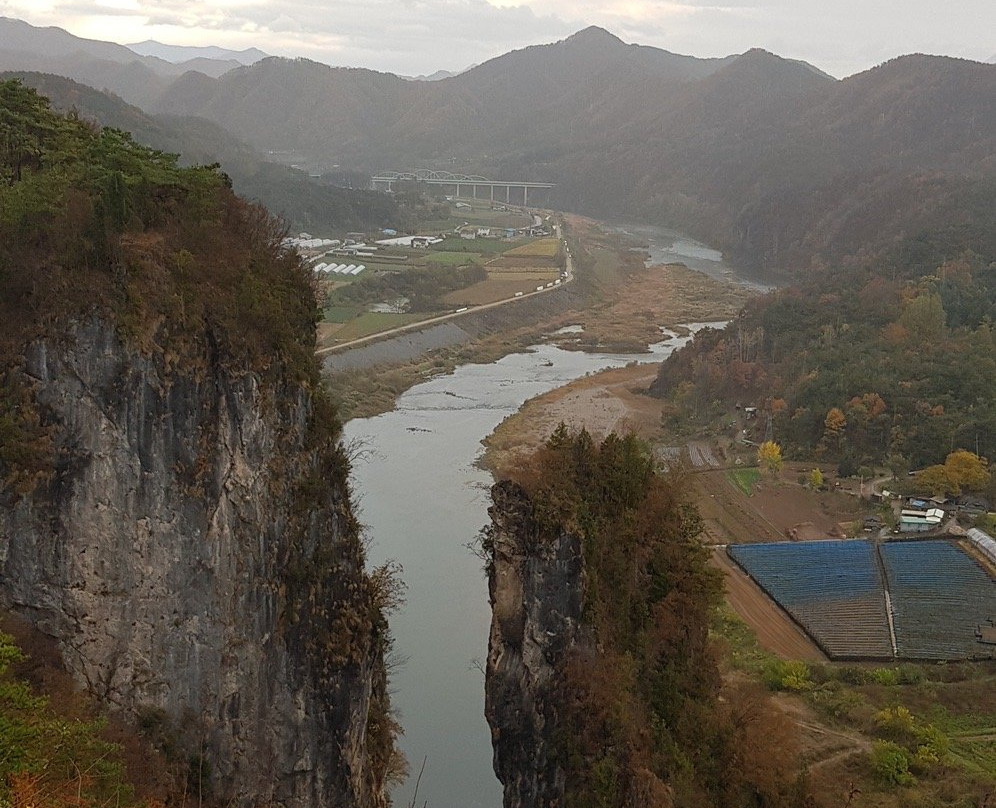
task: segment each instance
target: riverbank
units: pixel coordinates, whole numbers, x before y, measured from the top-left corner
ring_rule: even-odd
[[[326,360],[343,419],[368,417],[391,410],[400,394],[419,383],[467,363],[489,362],[542,340],[544,336],[565,326],[580,325],[584,331],[562,335],[555,341],[563,347],[576,350],[645,354],[649,345],[660,341],[663,327],[677,329],[680,323],[725,320],[735,315],[756,290],[676,264],[646,267],[632,240],[623,234],[604,231],[595,221],[572,216],[566,220],[576,258],[577,281],[554,294],[462,317],[435,328],[356,349]]]
[[[642,364],[604,371],[581,379],[528,401],[514,414],[501,423],[484,441],[486,451],[480,463],[498,479],[504,478],[520,459],[529,455],[545,442],[561,422],[574,429],[584,428],[598,441],[611,432],[621,433],[630,431],[649,442],[659,436],[662,402],[645,394],[658,371],[658,364]]]

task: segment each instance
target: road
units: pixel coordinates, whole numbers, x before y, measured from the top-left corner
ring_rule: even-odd
[[[316,354],[320,356],[355,347],[411,331],[420,330],[426,327],[456,319],[464,316],[528,299],[534,296],[557,290],[574,281],[575,277],[572,256],[565,244],[565,276],[561,284],[526,293],[490,303],[469,307],[463,310],[436,316],[410,323],[324,348],[317,349]],[[562,238],[561,226],[557,223],[555,230],[558,240]]]

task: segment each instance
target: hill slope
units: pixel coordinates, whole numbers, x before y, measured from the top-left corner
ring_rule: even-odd
[[[996,67],[962,60],[914,55],[899,59],[839,82],[811,66],[758,50],[720,60],[702,60],[624,43],[604,30],[589,28],[561,42],[508,53],[455,77],[435,82],[405,82],[367,71],[336,70],[304,61],[268,60],[213,80],[188,75],[162,95],[163,110],[200,114],[239,132],[259,147],[293,148],[313,157],[372,170],[423,165],[557,183],[550,204],[607,217],[630,217],[669,222],[711,240],[748,265],[780,269],[808,267],[813,259],[832,260],[952,214],[966,185],[996,171]],[[260,115],[258,99],[264,95],[282,100]]]
[[[54,108],[66,112],[73,110],[83,118],[132,133],[138,142],[166,152],[182,155],[182,162],[186,165],[219,163],[232,180],[234,190],[245,197],[256,200],[300,229],[327,232],[376,229],[398,224],[401,214],[395,202],[382,193],[341,188],[316,180],[297,170],[265,161],[256,150],[234,137],[218,125],[205,119],[186,116],[152,116],[112,95],[59,76],[37,73],[9,72],[0,77],[16,78],[49,98]]]
[[[600,216],[665,222],[707,239],[749,267],[796,272],[870,248],[878,249],[906,233],[965,217],[959,203],[977,182],[996,173],[996,66],[942,57],[908,55],[839,82],[810,65],[758,50],[722,59],[699,59],[623,42],[602,28],[588,28],[562,41],[511,52],[448,79],[415,82],[367,70],[333,68],[310,61],[268,58],[215,78],[191,71],[150,93],[160,114],[205,117],[257,148],[299,152],[312,170],[349,169],[364,171],[426,167],[556,183],[549,204]],[[133,83],[154,88],[158,79],[143,76],[135,65]]]

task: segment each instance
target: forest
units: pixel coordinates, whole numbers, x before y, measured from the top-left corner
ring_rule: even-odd
[[[722,591],[721,574],[707,563],[709,551],[697,540],[702,522],[680,479],[656,474],[650,448],[632,435],[611,434],[599,443],[585,431],[573,432],[561,424],[541,449],[510,476],[527,494],[534,534],[524,540],[541,549],[566,532],[579,536],[583,559],[583,639],[567,649],[557,667],[553,714],[558,721],[542,730],[554,738],[555,758],[564,772],[563,805],[567,808],[621,808],[625,806],[664,805],[716,808],[751,805],[790,808],[809,806],[806,779],[798,777],[793,730],[787,717],[771,707],[762,687],[720,676],[720,655],[709,632]],[[483,544],[494,565],[494,535],[485,533]]]
[[[996,455],[996,336],[992,327],[996,312],[996,190],[989,184],[987,193],[970,202],[975,209],[966,224],[922,232],[885,249],[849,259],[810,275],[797,284],[751,302],[726,329],[699,334],[693,344],[672,356],[663,366],[652,391],[671,401],[671,418],[690,419],[701,424],[739,404],[761,407],[763,420],[771,418],[773,437],[791,457],[814,457],[837,463],[846,477],[862,466],[888,467],[898,475],[940,463],[954,450],[965,449],[988,459]]]

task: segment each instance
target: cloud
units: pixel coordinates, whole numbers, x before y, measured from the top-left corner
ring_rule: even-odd
[[[80,36],[126,42],[152,38],[172,44],[218,45],[232,48],[258,47],[275,55],[304,56],[331,64],[357,66],[408,74],[429,73],[439,69],[458,69],[527,45],[556,41],[590,24],[602,25],[625,40],[700,56],[728,55],[759,46],[791,58],[802,58],[840,77],[864,69],[901,53],[921,51],[985,59],[992,53],[991,31],[996,30],[996,4],[990,0],[960,0],[939,14],[933,0],[733,0],[338,0],[331,4],[324,0],[102,0],[103,6],[84,0],[0,0],[0,14],[27,20],[36,25],[59,25]]]

